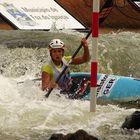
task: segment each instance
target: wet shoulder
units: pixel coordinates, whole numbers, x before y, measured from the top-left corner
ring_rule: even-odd
[[[41,69],[42,72],[52,73],[52,67],[48,64],[44,64]]]

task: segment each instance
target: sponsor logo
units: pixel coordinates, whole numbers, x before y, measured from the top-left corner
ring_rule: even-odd
[[[97,95],[98,97],[105,96],[110,96],[111,92],[112,89],[115,84],[119,78],[120,77],[116,77],[111,75],[112,76],[108,75],[102,75],[99,79],[97,83]]]

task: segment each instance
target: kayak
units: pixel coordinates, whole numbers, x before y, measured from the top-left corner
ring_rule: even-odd
[[[97,100],[100,99],[106,101],[113,101],[122,102],[135,101],[140,99],[140,79],[131,77],[119,76],[118,75],[102,74],[98,73],[97,78],[97,90],[96,92],[97,96]],[[90,100],[90,82],[91,76],[90,78],[90,73],[82,72],[78,72],[80,73],[71,73],[71,76],[73,80],[73,89],[76,88],[77,88],[75,94],[75,98],[79,99]]]
[[[98,73],[97,76],[97,88],[96,93],[97,101],[121,102],[127,102],[140,100],[140,79],[138,78],[122,76],[114,75],[110,74],[106,74]],[[91,95],[90,90],[90,84],[91,76],[90,72],[74,72],[70,74],[72,79],[72,85],[68,95],[70,99],[90,100]],[[41,86],[41,78],[37,78],[39,79],[30,80],[34,82],[35,86]],[[20,84],[25,83],[25,81],[24,81],[20,82],[17,83]]]

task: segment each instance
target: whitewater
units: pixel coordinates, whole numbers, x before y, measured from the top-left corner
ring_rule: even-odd
[[[139,140],[140,134],[140,130],[133,130],[129,131],[121,129],[121,126],[127,116],[139,109],[137,106],[125,105],[121,107],[117,104],[99,104],[97,100],[96,113],[90,112],[90,101],[75,100],[71,100],[62,95],[60,95],[58,90],[53,90],[48,99],[44,98],[45,92],[42,91],[40,87],[40,83],[34,83],[32,79],[40,78],[40,74],[41,66],[50,59],[47,46],[51,38],[60,38],[65,42],[66,48],[66,55],[72,55],[73,53],[79,45],[82,37],[86,36],[86,33],[82,33],[77,31],[66,30],[56,31],[10,31],[0,30],[0,139],[5,140],[47,140],[54,133],[64,133],[62,134],[72,133],[79,129],[83,129],[88,132],[88,133],[97,137],[101,140],[116,140],[120,139],[125,140]],[[140,77],[140,33],[121,31],[116,32],[111,32],[107,34],[101,33],[99,37],[98,57],[99,73],[112,74],[126,76]],[[81,71],[88,72],[90,71],[90,62],[77,66],[70,66],[72,72],[77,72]],[[90,51],[92,47],[92,37],[90,36],[88,40],[89,44]]]

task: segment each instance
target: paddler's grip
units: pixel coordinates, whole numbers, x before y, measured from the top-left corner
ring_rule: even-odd
[[[48,98],[53,89],[54,88],[50,88],[47,93],[46,95],[45,93],[45,97]]]

